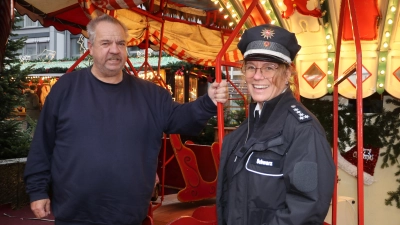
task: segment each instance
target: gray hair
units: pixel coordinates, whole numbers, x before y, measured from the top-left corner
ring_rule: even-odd
[[[89,41],[92,43],[94,42],[96,35],[95,30],[98,24],[102,22],[108,22],[116,25],[120,25],[124,30],[126,37],[128,37],[128,30],[126,26],[121,22],[117,19],[106,14],[104,14],[102,15],[97,17],[93,19],[88,23],[87,28],[87,32],[89,37]]]

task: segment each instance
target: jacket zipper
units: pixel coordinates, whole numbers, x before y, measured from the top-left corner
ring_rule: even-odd
[[[250,121],[248,121],[248,126],[246,138],[244,143],[245,145],[247,141],[249,136],[250,126]],[[235,156],[234,164],[237,160],[238,156]]]

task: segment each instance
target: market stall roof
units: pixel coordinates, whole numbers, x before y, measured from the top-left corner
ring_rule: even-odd
[[[84,0],[15,0],[15,7],[20,14],[26,14],[34,21],[39,20],[43,26],[53,26],[59,30],[68,30],[73,33],[86,35],[86,25],[90,19],[104,13],[110,14],[124,23],[129,28],[129,44],[133,46],[142,46],[148,39],[153,50],[157,50],[162,42],[164,51],[182,60],[205,66],[214,66],[216,57],[233,30],[248,10],[253,0],[106,0],[102,1]],[[318,98],[332,92],[334,83],[333,70],[335,64],[339,63],[339,74],[344,74],[356,61],[352,24],[347,1],[331,0],[259,0],[248,18],[241,27],[242,31],[259,24],[272,23],[283,27],[295,33],[302,47],[295,61],[299,82],[301,96],[309,98]],[[363,63],[363,97],[368,97],[374,93],[386,91],[396,97],[400,97],[400,69],[397,62],[400,55],[400,32],[398,28],[399,16],[399,0],[352,0],[356,12],[357,26],[361,39]],[[355,98],[356,92],[355,76],[351,75],[339,85],[339,93],[348,98]],[[240,37],[241,31],[228,48],[223,60],[236,63],[242,59],[236,45]],[[339,18],[343,19],[343,33],[339,38]],[[345,5],[343,15],[339,15],[342,1]],[[340,52],[336,49],[338,41],[341,41]],[[339,62],[335,62],[335,55],[340,53]]]
[[[61,68],[65,68],[67,69],[71,67],[75,62],[76,61],[48,61],[32,62],[26,61],[21,64],[21,69],[24,69],[28,67],[32,66],[32,69],[39,69],[41,68],[46,69],[57,68],[55,67]],[[169,64],[173,64],[182,61],[174,57],[163,57],[163,59],[161,62],[161,66],[162,68],[168,65]],[[142,66],[144,60],[143,58],[131,57],[129,59],[132,64],[135,68],[138,68]],[[156,57],[152,57],[148,58],[149,65],[152,67],[157,67],[158,65],[158,58]],[[83,61],[79,64],[78,64],[76,68],[85,68],[92,64],[92,62],[87,61]]]

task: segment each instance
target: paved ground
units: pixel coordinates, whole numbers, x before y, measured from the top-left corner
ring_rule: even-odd
[[[26,206],[22,208],[17,210],[13,210],[10,205],[1,205],[0,208],[0,225],[50,225],[54,224],[52,215],[45,219],[40,220],[35,218],[34,219],[34,215],[31,211],[29,206]]]
[[[196,202],[179,202],[176,197],[176,194],[171,194],[169,195],[165,195],[164,201],[162,202],[161,206],[153,211],[153,225],[164,225],[182,216],[191,216],[193,211],[197,208],[201,206],[211,205],[215,204],[215,199],[209,199]],[[54,218],[51,214],[48,218],[40,220],[35,218],[34,219],[34,215],[31,211],[29,205],[17,210],[13,210],[10,205],[0,205],[0,225],[54,225]],[[159,204],[161,196],[157,201]]]

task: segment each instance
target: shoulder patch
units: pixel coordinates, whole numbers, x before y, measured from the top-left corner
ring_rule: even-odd
[[[308,113],[303,111],[301,108],[296,105],[291,105],[289,110],[299,122],[304,122],[312,120],[312,118]]]

